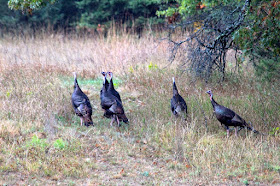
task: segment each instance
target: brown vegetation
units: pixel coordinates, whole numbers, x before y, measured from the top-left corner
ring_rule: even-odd
[[[0,44],[0,146],[0,184],[85,184],[89,185],[112,184],[171,184],[175,185],[190,184],[237,184],[244,183],[279,184],[280,144],[279,124],[280,120],[279,101],[279,82],[259,82],[247,65],[240,68],[241,73],[227,75],[224,84],[217,84],[214,77],[209,85],[173,68],[163,68],[168,60],[167,43],[156,43],[156,37],[148,35],[139,39],[128,35],[113,35],[106,38],[89,38],[83,37],[42,34],[35,37],[27,37],[2,38]],[[110,121],[102,117],[103,113],[100,106],[99,93],[102,86],[101,71],[115,71],[116,86],[122,97],[123,103],[130,121],[129,125],[123,124],[119,131],[109,125]],[[237,138],[233,135],[227,139],[225,130],[212,115],[213,110],[206,92],[211,88],[217,102],[232,109],[265,135],[256,135],[242,130]],[[93,114],[94,127],[81,127],[71,105],[71,94],[73,90],[72,71],[77,71],[79,84],[88,96],[94,109]],[[172,95],[172,76],[176,76],[177,88],[188,104],[188,121],[173,118],[170,109],[170,99]]]

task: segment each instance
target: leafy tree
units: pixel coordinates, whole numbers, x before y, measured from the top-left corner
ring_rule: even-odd
[[[192,1],[188,0],[176,0],[169,3],[169,7],[165,10],[156,12],[158,16],[164,16],[168,18],[170,31],[169,40],[173,45],[172,52],[172,58],[176,55],[179,47],[188,42],[192,46],[188,48],[188,57],[183,65],[190,65],[191,71],[207,80],[215,70],[219,71],[222,75],[222,79],[224,79],[227,52],[229,49],[242,50],[244,54],[254,60],[256,67],[267,67],[262,69],[274,69],[279,72],[279,56],[277,52],[279,52],[279,5],[278,1],[268,0],[259,1],[257,0],[235,0],[231,1],[225,0],[196,0]],[[178,27],[187,29],[191,36],[186,39],[179,41],[173,41],[171,35],[172,31]],[[270,61],[264,64],[265,54]],[[263,15],[260,19],[260,13],[265,9]],[[270,64],[274,64],[272,68]]]
[[[0,23],[0,27],[2,28],[6,26],[6,25],[8,26],[12,26],[18,21],[18,17],[16,17],[16,12],[15,14],[12,10],[11,11],[8,7],[7,1],[5,0],[0,0],[0,17],[1,15]],[[11,17],[11,16],[13,16],[12,20]]]
[[[162,3],[158,0],[101,0],[59,0],[9,0],[8,4],[11,9],[20,10],[25,14],[17,16],[21,19],[24,18],[21,24],[35,25],[45,25],[49,24],[54,26],[55,28],[61,26],[65,28],[78,26],[78,27],[91,30],[92,28],[96,29],[98,25],[102,25],[102,28],[110,27],[113,21],[118,24],[124,24],[129,27],[134,27],[139,33],[147,24],[154,25],[161,24],[165,21],[156,17],[156,11],[160,9]],[[0,13],[0,23],[1,21],[1,11]],[[16,24],[20,23],[16,20]]]
[[[57,0],[9,0],[8,3],[8,4],[11,9],[18,10],[26,11],[30,13],[31,15],[33,9],[34,10],[41,8],[45,6],[49,3],[53,3]]]
[[[49,26],[55,29],[62,28],[66,29],[74,26],[77,21],[79,16],[79,12],[76,6],[76,0],[62,0],[56,1],[52,4],[48,3],[44,4],[40,4],[38,8],[29,13],[18,11],[13,11],[8,8],[7,0],[0,0],[0,21],[1,31],[5,30],[13,33],[17,33],[22,32],[24,28],[30,28],[34,30],[34,31],[41,27]]]
[[[130,1],[124,0],[102,0],[104,1],[96,0],[91,1],[83,0],[76,3],[81,12],[81,17],[79,22],[79,26],[84,27],[93,28],[97,28],[98,24],[102,24],[106,27],[110,26],[112,19],[117,23],[126,24],[130,27],[133,23],[135,27],[142,27],[150,21],[151,24],[158,24],[163,22],[163,20],[156,17],[156,11],[159,10],[160,2],[157,0],[128,0]]]
[[[0,33],[2,37],[4,34],[4,33],[8,32],[17,34],[21,32],[19,28],[20,28],[20,25],[26,23],[26,20],[28,20],[28,15],[24,15],[20,12],[16,11],[12,11],[12,10],[8,8],[8,5],[6,0],[0,0]]]
[[[246,25],[236,32],[234,36],[235,40],[238,45],[243,51],[244,55],[249,56],[251,60],[256,68],[257,75],[262,76],[270,80],[274,78],[280,79],[280,26],[280,1],[273,1],[255,1],[254,6],[251,6],[248,17]]]
[[[48,4],[40,9],[41,10],[35,10],[32,15],[29,19],[29,22],[37,26],[43,25],[43,26],[47,25],[51,25],[54,29],[59,28],[65,28],[65,29],[70,27],[75,26],[75,22],[79,19],[76,18],[79,17],[79,12],[77,7],[76,6],[76,1],[74,0],[61,0],[57,1],[53,4]]]

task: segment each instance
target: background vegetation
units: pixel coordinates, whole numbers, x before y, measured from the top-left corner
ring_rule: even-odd
[[[102,1],[98,0],[89,1],[85,0],[68,0],[50,1],[50,3],[47,1],[17,1],[9,0],[9,7],[15,10],[20,10],[16,12],[9,10],[7,0],[1,0],[0,2],[2,10],[0,14],[1,18],[0,23],[1,27],[9,29],[11,25],[17,26],[28,26],[34,28],[50,26],[51,28],[58,29],[63,29],[67,31],[76,30],[84,30],[92,33],[96,32],[96,29],[100,23],[101,30],[106,30],[111,27],[112,23],[116,25],[122,25],[126,24],[127,28],[132,28],[140,33],[144,26],[148,26],[152,27],[155,25],[161,25],[164,21],[156,16],[156,11],[160,9],[161,5],[161,2],[157,0],[146,0],[140,1],[128,0],[130,1],[122,0],[106,0]]]
[[[170,34],[168,38],[173,45],[172,52],[173,56],[175,56],[179,47],[183,48],[189,53],[188,57],[184,60],[183,65],[190,66],[190,70],[197,76],[203,77],[207,81],[214,72],[219,72],[224,80],[225,68],[227,62],[226,57],[229,50],[236,50],[236,57],[247,57],[253,63],[258,75],[266,79],[271,80],[275,77],[279,80],[280,64],[279,53],[280,49],[279,46],[280,40],[279,36],[280,20],[280,2],[272,0],[246,0],[242,1],[238,0],[233,1],[221,0],[190,1],[185,0],[183,1],[178,1],[165,10],[156,12],[160,16],[164,16],[168,18]],[[177,28],[189,30],[185,37],[177,41],[172,38],[172,32]],[[236,59],[237,64],[244,60]]]
[[[132,13],[134,19],[109,15],[112,19],[101,19],[104,31],[98,30],[98,23],[95,18],[86,17],[86,10],[80,7],[88,1],[58,1],[28,12],[29,6],[24,7],[25,13],[11,11],[6,7],[0,12],[6,15],[1,17],[0,60],[0,175],[0,184],[67,184],[71,185],[110,184],[170,184],[174,185],[193,184],[211,185],[216,184],[229,184],[233,185],[248,184],[280,184],[279,174],[280,168],[280,122],[280,82],[277,73],[279,61],[276,60],[277,45],[271,37],[277,40],[276,31],[278,15],[274,7],[279,6],[278,1],[250,2],[254,11],[248,13],[244,22],[238,31],[230,35],[239,51],[236,57],[234,50],[229,50],[226,56],[225,81],[220,81],[219,73],[214,72],[208,82],[189,73],[182,73],[188,66],[181,67],[188,57],[186,45],[180,48],[172,64],[169,60],[171,55],[168,51],[173,49],[174,45],[170,43],[170,39],[159,39],[171,33],[172,41],[180,42],[190,33],[201,27],[194,22],[183,29],[179,27],[173,30],[153,29],[147,20],[155,18],[150,7],[144,22],[144,27],[140,27],[143,31],[137,32],[136,21],[144,13]],[[119,129],[109,126],[110,121],[102,117],[99,95],[102,84],[101,71],[113,71],[115,85],[121,96],[131,125],[124,125]],[[208,96],[205,92],[211,89],[217,102],[233,110],[265,135],[256,135],[244,130],[239,133],[239,138],[232,135],[228,138],[224,129],[213,115],[213,110]],[[198,6],[199,1],[169,2],[166,17],[161,19],[171,26],[180,26],[181,18],[187,19],[209,9],[215,10],[222,3],[229,6],[234,5],[223,1],[204,1]],[[95,127],[81,127],[71,105],[71,96],[73,89],[72,71],[77,71],[80,86],[89,97],[94,109],[93,116]],[[172,117],[170,110],[170,101],[172,94],[172,79],[174,75],[180,94],[185,98],[189,111],[187,120]],[[273,10],[275,15],[262,20],[255,18],[262,15],[262,7]],[[144,7],[159,5],[158,10],[165,10],[163,2],[151,1],[150,5],[146,1]],[[125,9],[131,11],[132,4],[138,2],[136,7],[141,8],[139,1],[126,1]],[[182,6],[188,6],[189,12],[180,12]],[[256,33],[262,40],[255,39],[252,29],[256,29]],[[106,12],[114,13],[113,4]],[[170,16],[167,13],[172,7],[176,8]],[[269,20],[273,22],[275,26],[267,26]],[[238,6],[242,8],[243,2],[236,1]],[[100,8],[91,4],[85,7]],[[178,8],[177,21],[174,16]],[[109,1],[117,4],[123,1]],[[109,6],[100,2],[100,6]],[[152,21],[156,24],[161,21]]]

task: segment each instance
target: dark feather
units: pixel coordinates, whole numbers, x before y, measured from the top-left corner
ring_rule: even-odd
[[[187,105],[185,101],[178,92],[177,88],[174,77],[173,80],[173,97],[171,99],[171,109],[172,113],[176,116],[181,113],[186,113],[187,115]]]
[[[108,118],[113,118],[117,117],[119,121],[128,122],[128,120],[125,114],[122,104],[122,102],[114,95],[113,94],[109,87],[110,87],[110,84],[107,90],[105,86],[105,81],[103,81],[102,94],[100,95],[101,101],[101,108],[105,110],[104,112],[104,116]],[[107,76],[103,77],[106,78],[106,77]]]
[[[119,93],[117,93],[119,92],[115,90],[113,82],[113,73],[112,72],[108,72],[110,76],[111,80],[110,78],[110,82],[108,87],[108,91],[117,98],[118,98],[121,103],[122,103],[122,101]]]
[[[80,88],[77,81],[76,75],[75,74],[74,85],[74,90],[71,97],[72,104],[75,112],[79,117],[83,118],[85,125],[93,125],[92,118],[91,119],[92,113],[92,108],[90,102],[88,98],[83,92]]]
[[[233,111],[230,109],[221,105],[220,105],[214,100],[212,92],[210,90],[206,92],[209,94],[210,98],[214,111],[216,117],[220,123],[226,126],[227,130],[229,129],[229,126],[245,128],[251,130],[256,133],[260,133],[259,132],[255,130],[246,123],[246,121]]]
[[[109,85],[109,83],[107,79],[106,78],[106,72],[101,72],[101,73],[104,77],[105,83],[105,85],[103,81],[103,86],[100,92],[100,98],[101,100],[101,96],[103,91],[108,89]]]

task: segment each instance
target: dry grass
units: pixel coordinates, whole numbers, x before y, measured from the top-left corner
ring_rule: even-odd
[[[107,38],[91,38],[65,37],[61,35],[42,35],[32,38],[5,38],[0,41],[0,67],[1,71],[0,82],[0,146],[0,184],[84,184],[89,185],[112,184],[116,185],[133,184],[179,185],[188,184],[224,184],[239,185],[243,183],[262,184],[279,184],[280,144],[279,125],[280,118],[279,101],[279,82],[270,83],[257,81],[252,73],[230,75],[222,85],[214,82],[207,84],[199,80],[194,81],[188,74],[179,75],[176,70],[158,68],[165,65],[168,56],[166,43],[157,43],[154,36],[146,36],[140,39],[128,35],[120,36],[115,35]],[[123,100],[130,124],[122,126],[119,132],[109,126],[109,121],[102,117],[99,97],[102,81],[99,74],[101,70],[115,72],[116,84]],[[227,139],[225,131],[212,115],[212,106],[205,91],[212,88],[216,101],[234,110],[266,135],[256,135],[242,131],[237,139],[234,135]],[[88,95],[95,110],[93,116],[95,127],[79,127],[79,120],[74,114],[70,100],[73,87],[72,71],[78,71],[80,86]],[[169,107],[172,90],[171,76],[176,77],[180,93],[185,98],[188,105],[189,115],[187,121],[172,117]],[[205,118],[207,122],[207,131],[205,125]]]
[[[115,35],[106,39],[102,37],[92,38],[73,36],[41,34],[35,38],[16,38],[4,40],[0,43],[1,53],[1,57],[3,61],[9,61],[8,65],[15,64],[33,66],[37,66],[41,68],[46,68],[50,71],[70,72],[74,71],[87,77],[94,77],[103,70],[113,70],[119,74],[123,74],[129,71],[129,69],[136,65],[140,65],[149,61],[153,62],[158,61],[164,62],[163,59],[167,59],[167,55],[163,48],[166,48],[166,43],[158,43],[152,35],[139,40],[135,38],[137,37],[128,35],[122,36]]]

